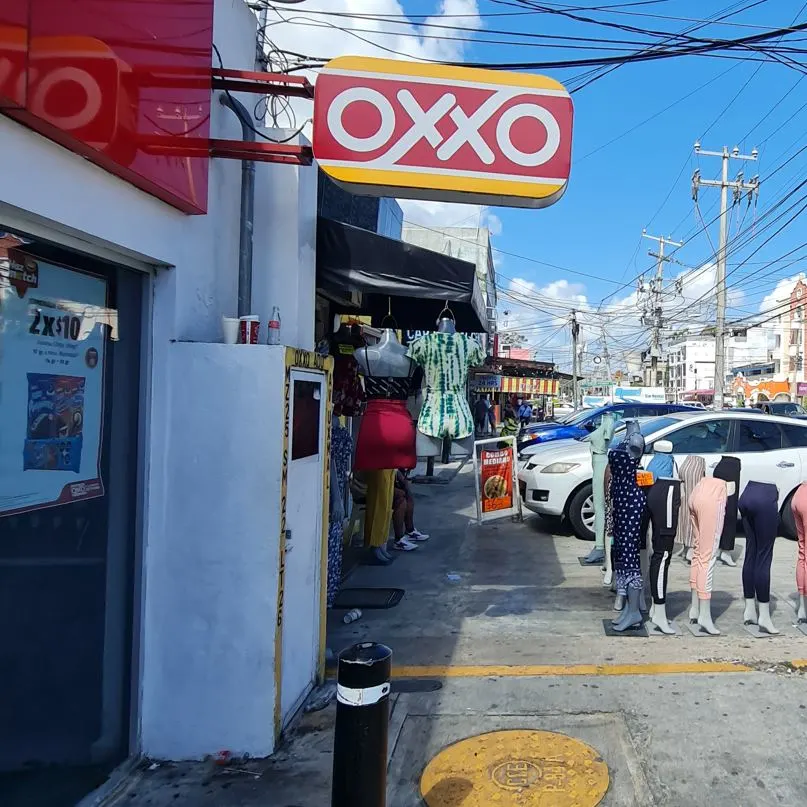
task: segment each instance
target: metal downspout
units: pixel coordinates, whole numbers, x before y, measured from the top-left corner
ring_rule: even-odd
[[[253,246],[255,169],[254,160],[242,160],[240,221],[239,228],[238,304],[238,317],[251,315],[252,299]],[[256,141],[256,132],[251,123],[249,113],[243,104],[227,93],[220,95],[220,103],[233,111],[241,122],[243,140],[249,142]]]

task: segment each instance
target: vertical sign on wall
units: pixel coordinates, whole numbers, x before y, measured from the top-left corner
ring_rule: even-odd
[[[0,440],[0,513],[21,512],[104,495],[100,464],[102,443],[106,327],[117,338],[117,314],[106,307],[107,287],[104,279],[34,259],[17,250],[9,249],[0,278],[0,400],[4,417]]]

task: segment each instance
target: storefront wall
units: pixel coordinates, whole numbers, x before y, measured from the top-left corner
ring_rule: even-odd
[[[270,754],[276,738],[275,631],[277,609],[280,496],[278,435],[282,430],[283,396],[263,394],[282,384],[277,364],[256,358],[269,350],[231,347],[223,359],[221,341],[221,316],[236,312],[241,164],[225,160],[211,161],[208,216],[187,216],[0,115],[0,224],[142,271],[150,286],[145,305],[141,365],[137,535],[143,564],[134,563],[135,589],[131,751],[162,758],[198,758],[225,748],[235,753]],[[265,324],[271,304],[281,305],[284,342],[306,348],[313,346],[315,267],[316,170],[256,165],[255,310]],[[217,1],[213,37],[227,67],[254,68],[255,18],[245,4]],[[211,137],[241,139],[241,125],[215,98],[212,106]]]

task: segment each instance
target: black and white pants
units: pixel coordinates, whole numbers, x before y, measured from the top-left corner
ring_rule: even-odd
[[[652,528],[652,544],[653,552],[650,563],[650,585],[653,602],[658,605],[666,603],[668,572],[677,530],[681,498],[681,481],[672,479],[658,479],[647,493],[647,510]]]

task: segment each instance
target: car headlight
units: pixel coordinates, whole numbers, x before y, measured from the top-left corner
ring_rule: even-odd
[[[577,463],[558,462],[549,465],[543,468],[542,472],[552,474],[561,474],[569,472],[578,467],[581,464]]]

